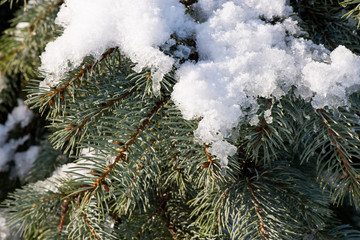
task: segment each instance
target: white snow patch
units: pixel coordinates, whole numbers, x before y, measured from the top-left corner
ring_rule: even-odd
[[[33,117],[33,112],[26,106],[22,100],[18,99],[17,104],[18,102],[18,106],[13,109],[10,115],[8,115],[8,118],[5,124],[6,127],[10,129],[14,128],[17,123],[20,123],[22,128],[28,125]]]
[[[95,163],[88,160],[82,159],[74,163],[70,163],[63,165],[57,169],[53,172],[52,176],[43,181],[39,181],[34,184],[34,189],[40,192],[50,191],[54,192],[58,192],[58,186],[61,186],[63,184],[62,181],[65,180],[69,181],[77,178],[81,175],[82,176],[88,176],[90,179],[94,177],[90,172],[89,167]],[[91,148],[83,148],[81,152],[81,157],[92,157],[97,156],[97,153]],[[86,168],[83,166],[87,166]]]
[[[306,65],[303,69],[304,80],[309,83],[310,89],[316,93],[316,94],[312,101],[313,108],[322,108],[325,106],[334,106],[334,107],[346,104],[346,98],[349,93],[358,89],[360,85],[360,58],[347,49],[343,46],[338,46],[330,55],[331,63],[317,62],[314,61]]]
[[[0,171],[7,171],[8,169],[8,164],[13,158],[17,148],[21,145],[25,143],[29,138],[29,136],[28,135],[16,140],[14,139],[10,139],[10,141],[2,145],[0,145]]]
[[[15,168],[12,177],[19,176],[20,180],[24,180],[27,174],[30,170],[33,165],[34,161],[37,159],[40,148],[39,146],[31,146],[27,151],[23,152],[18,152],[14,154]]]
[[[340,46],[330,54],[328,50],[309,41],[292,36],[300,33],[297,22],[288,18],[284,22],[273,25],[265,23],[260,17],[271,18],[275,16],[287,17],[292,13],[290,7],[286,6],[284,0],[275,0],[269,5],[267,1],[222,1],[200,0],[198,4],[208,16],[207,20],[196,27],[196,35],[200,61],[196,63],[184,63],[177,72],[177,77],[179,81],[175,86],[172,98],[186,119],[202,118],[195,133],[197,141],[214,145],[208,151],[222,159],[222,164],[226,165],[227,157],[235,152],[235,148],[223,140],[232,135],[240,122],[246,118],[251,120],[251,124],[257,124],[259,120],[255,113],[258,108],[256,100],[259,96],[267,98],[274,97],[280,97],[287,93],[291,86],[296,86],[298,94],[305,99],[310,100],[316,109],[327,105],[335,107],[344,103],[348,89],[356,90],[360,81],[359,58],[344,47]],[[264,113],[267,122],[272,123],[271,111],[269,110]],[[250,113],[246,112],[248,108],[252,109]]]
[[[167,56],[158,49],[163,44],[169,39],[171,34],[175,33],[180,37],[184,37],[190,34],[194,24],[192,20],[188,15],[184,15],[185,10],[183,5],[175,0],[138,0],[126,1],[104,0],[66,0],[62,6],[57,16],[56,23],[64,27],[64,31],[62,35],[53,42],[49,43],[41,57],[42,63],[41,69],[46,73],[45,81],[42,85],[47,84],[51,86],[56,85],[66,72],[75,67],[79,66],[85,56],[91,55],[98,59],[108,48],[115,47],[119,47],[133,62],[137,63],[135,70],[138,71],[145,67],[152,69],[153,89],[155,94],[158,95],[160,90],[160,82],[164,74],[170,71],[175,62],[171,57]]]
[[[38,191],[39,192],[43,192],[47,191],[58,192],[58,187],[62,185],[62,180],[70,180],[78,176],[79,173],[87,174],[90,172],[85,170],[83,171],[79,171],[81,170],[74,171],[74,168],[78,166],[77,165],[76,163],[71,163],[63,165],[54,171],[51,177],[50,177],[45,180],[36,182],[34,185],[34,189]],[[79,164],[91,164],[90,162],[86,161],[78,161]]]
[[[0,240],[5,240],[10,238],[10,229],[7,227],[6,220],[2,215],[0,212]]]
[[[199,61],[182,64],[176,73],[178,81],[174,88],[172,99],[181,111],[185,119],[202,118],[195,133],[196,141],[212,145],[209,151],[220,158],[223,165],[227,164],[227,156],[236,153],[236,148],[223,139],[233,136],[240,122],[249,118],[252,125],[260,122],[255,113],[258,109],[257,98],[262,97],[268,98],[273,97],[279,98],[286,94],[292,86],[296,86],[296,94],[309,101],[318,109],[325,106],[336,107],[346,103],[346,96],[359,88],[360,79],[359,58],[344,47],[340,46],[331,53],[323,47],[298,37],[301,33],[296,21],[289,17],[294,14],[286,0],[273,0],[270,5],[268,0],[200,0],[194,5],[201,24],[193,22],[185,13],[184,6],[175,0],[140,0],[126,1],[104,0],[66,0],[57,17],[57,23],[64,27],[64,34],[47,46],[42,58],[42,69],[46,75],[43,85],[56,85],[67,71],[80,65],[85,56],[91,55],[98,59],[109,47],[119,47],[133,62],[138,63],[134,70],[139,71],[145,67],[151,68],[154,94],[159,95],[161,77],[178,63],[176,59],[191,54],[186,47],[178,47],[172,57],[164,54],[160,49],[168,49],[176,42],[169,37],[174,33],[181,38],[193,35],[196,39]],[[275,24],[266,22],[276,16],[285,19]],[[263,114],[269,123],[273,120],[269,111]]]
[[[264,112],[264,116],[265,120],[268,124],[271,124],[273,120],[273,118],[271,114],[271,110],[269,110],[271,109],[267,110]]]
[[[8,133],[15,128],[17,124],[20,124],[22,128],[29,124],[33,116],[33,112],[26,106],[22,100],[18,99],[18,106],[14,108],[8,116],[7,120],[4,125],[0,124],[0,171],[6,171],[8,168],[8,162],[12,160],[16,151],[17,147],[21,145],[29,139],[28,135],[23,137],[19,139],[10,139],[7,143]]]

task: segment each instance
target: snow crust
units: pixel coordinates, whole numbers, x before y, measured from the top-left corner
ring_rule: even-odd
[[[251,119],[251,124],[257,124],[259,119],[256,113],[258,106],[256,99],[260,97],[280,97],[287,93],[291,86],[295,86],[298,95],[311,102],[314,108],[335,107],[346,104],[346,95],[359,89],[360,77],[360,58],[341,45],[331,52],[324,48],[300,37],[301,31],[294,20],[290,16],[294,14],[286,0],[273,0],[270,5],[267,0],[200,0],[195,5],[195,15],[201,23],[194,22],[185,12],[183,5],[174,0],[140,0],[126,1],[104,0],[66,0],[59,13],[56,22],[64,28],[64,34],[48,45],[42,56],[42,69],[46,76],[44,84],[55,86],[68,70],[79,66],[85,56],[91,55],[98,59],[109,47],[119,47],[133,62],[137,63],[136,71],[140,71],[144,66],[152,69],[154,94],[159,95],[161,77],[170,70],[173,65],[178,66],[177,77],[178,81],[174,88],[172,99],[181,111],[185,119],[201,119],[195,134],[196,141],[212,145],[209,152],[219,157],[223,165],[227,165],[227,156],[232,155],[236,152],[236,148],[224,139],[231,137],[241,121]],[[190,49],[185,46],[179,46],[172,56],[164,54],[160,49],[167,49],[177,43],[169,37],[173,33],[181,38],[193,36],[196,40],[199,59],[197,63],[189,61],[181,65],[177,65],[178,56],[188,56]],[[264,112],[265,121],[272,122],[271,111]],[[269,20],[280,16],[283,20],[273,25]]]

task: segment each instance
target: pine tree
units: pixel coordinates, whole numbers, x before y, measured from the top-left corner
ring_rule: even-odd
[[[360,203],[360,120],[360,93],[357,84],[352,85],[345,98],[337,96],[329,101],[346,103],[335,107],[323,103],[314,96],[305,96],[300,85],[290,84],[284,94],[257,97],[241,110],[245,115],[225,135],[220,128],[215,135],[222,139],[205,141],[199,127],[208,116],[203,114],[188,120],[174,97],[182,65],[191,64],[195,65],[202,60],[199,43],[195,35],[171,34],[169,43],[155,46],[166,56],[177,60],[165,74],[149,63],[138,66],[142,59],[120,45],[108,47],[100,53],[87,54],[79,64],[67,61],[64,73],[50,75],[40,61],[40,57],[48,43],[63,35],[67,28],[54,23],[58,13],[70,1],[56,0],[30,1],[18,12],[12,26],[1,39],[0,46],[1,59],[0,70],[7,75],[20,75],[28,90],[28,104],[39,111],[48,122],[51,146],[46,141],[27,178],[27,184],[9,194],[2,206],[9,223],[25,239],[360,239],[360,230],[341,219],[340,211],[349,206],[359,209]],[[294,11],[292,16],[256,16],[266,26],[278,26],[296,18],[302,31],[286,32],[288,39],[307,39],[312,41],[313,54],[319,57],[318,61],[327,64],[335,59],[322,58],[321,51],[328,54],[342,44],[356,54],[360,54],[357,22],[360,0],[341,2],[329,0],[289,1]],[[186,16],[191,17],[193,24],[200,24],[206,21],[205,13],[199,10],[199,1],[169,1],[183,6]],[[60,76],[51,87],[42,84],[55,76]],[[234,153],[222,155],[222,147],[228,147]],[[345,74],[345,81],[351,82],[354,76]],[[182,49],[187,49],[187,54],[177,54]],[[20,23],[27,23],[20,29],[15,27]],[[327,48],[315,48],[316,44],[322,44]],[[219,1],[229,6],[230,1]],[[211,5],[214,1],[202,1]]]

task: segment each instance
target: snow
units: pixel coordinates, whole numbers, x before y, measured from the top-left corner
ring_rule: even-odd
[[[17,100],[18,106],[13,109],[11,113],[12,114],[9,114],[6,122],[5,125],[8,129],[13,129],[17,123],[20,123],[22,128],[28,125],[33,117],[33,112],[26,106],[22,100],[19,99]]]
[[[312,62],[306,65],[302,71],[305,81],[309,83],[310,89],[316,93],[315,97],[313,98],[312,103],[315,108],[322,108],[325,106],[338,106],[346,104],[346,96],[359,88],[360,84],[359,78],[360,74],[360,58],[347,49],[343,46],[338,46],[330,55],[331,63],[327,64],[322,62]]]
[[[61,179],[68,180],[72,179],[74,177],[74,173],[70,172],[72,168],[76,167],[76,163],[71,163],[63,165],[54,171],[51,177],[50,177],[45,180],[36,182],[34,185],[34,189],[39,192],[45,192],[47,191],[58,192],[58,186],[61,186]]]
[[[17,232],[13,230],[13,231],[8,227],[6,218],[5,213],[0,211],[0,240],[18,240],[22,239],[15,233]]]
[[[271,124],[273,120],[272,116],[271,115],[271,110],[269,110],[271,109],[267,110],[264,112],[264,116],[265,120],[268,124]]]
[[[33,117],[32,111],[26,106],[22,100],[18,99],[18,106],[13,109],[11,113],[8,114],[7,120],[4,124],[0,124],[0,171],[8,171],[8,164],[11,160],[15,160],[16,167],[17,171],[16,174],[22,179],[31,167],[37,156],[38,147],[34,146],[30,147],[26,152],[20,153],[16,153],[17,148],[23,144],[29,139],[29,135],[26,135],[18,139],[8,139],[9,132],[13,130],[19,123],[22,128],[27,126],[30,122]]]
[[[41,57],[42,63],[41,69],[45,74],[43,85],[55,86],[67,71],[80,65],[85,56],[91,55],[98,59],[109,47],[119,47],[133,62],[137,63],[136,72],[147,66],[152,70],[153,88],[155,95],[159,94],[161,77],[175,65],[179,68],[176,73],[178,81],[174,88],[172,99],[181,111],[185,120],[201,119],[195,134],[195,141],[211,145],[209,152],[219,157],[223,165],[227,165],[227,157],[236,153],[236,147],[228,143],[225,139],[232,136],[242,121],[249,118],[251,124],[259,123],[257,97],[273,98],[280,98],[287,93],[291,86],[296,86],[296,94],[311,102],[314,108],[335,107],[346,104],[348,94],[359,89],[360,78],[359,65],[360,58],[341,45],[332,52],[324,48],[300,37],[301,33],[296,21],[290,17],[294,15],[286,0],[273,0],[270,5],[267,0],[200,0],[195,5],[195,15],[201,22],[196,24],[185,12],[183,5],[174,0],[135,0],[131,1],[99,0],[66,0],[59,13],[56,22],[64,28],[64,33],[53,42],[48,44],[45,51]],[[165,54],[159,49],[167,49],[177,43],[169,36],[174,33],[180,38],[193,36],[196,40],[199,59],[197,63],[189,61],[179,65],[178,58],[190,55],[190,49],[185,46],[178,46],[171,56]],[[272,122],[271,111],[267,110],[264,114],[266,121]],[[279,17],[284,20],[275,24],[267,23],[274,17]]]
[[[190,120],[202,118],[195,133],[195,137],[198,142],[204,142],[213,146],[209,152],[219,157],[223,165],[227,165],[227,156],[234,154],[237,150],[223,139],[232,136],[238,127],[238,123],[251,118],[251,124],[258,124],[259,120],[255,113],[258,108],[257,100],[259,96],[267,98],[275,97],[279,98],[287,93],[291,86],[296,86],[298,95],[312,101],[314,108],[321,108],[326,105],[335,107],[345,103],[347,89],[360,83],[359,64],[359,58],[344,47],[340,46],[331,53],[323,47],[294,36],[300,34],[296,21],[289,18],[282,22],[274,25],[265,23],[260,17],[270,18],[274,16],[285,17],[292,13],[289,8],[285,6],[285,1],[273,1],[271,5],[261,1],[226,1],[221,5],[212,2],[215,7],[207,20],[196,27],[196,35],[200,61],[196,63],[190,62],[183,64],[177,72],[177,77],[180,81],[175,85],[172,98],[183,114],[184,118]],[[268,123],[272,122],[271,111],[267,110],[264,114],[265,119]],[[207,1],[200,1],[199,5],[209,6]],[[203,11],[210,13],[209,8]]]
[[[9,238],[10,236],[10,231],[6,224],[6,220],[0,213],[0,240],[5,240]]]
[[[16,27],[16,28],[20,29],[27,28],[31,25],[27,22],[21,22],[17,24]]]
[[[49,43],[41,57],[42,63],[41,70],[46,73],[45,83],[52,86],[59,82],[66,72],[72,68],[80,65],[85,56],[91,55],[98,59],[108,48],[115,47],[119,47],[132,61],[137,63],[136,70],[139,71],[145,67],[152,69],[152,78],[154,82],[154,93],[158,95],[160,90],[159,83],[165,73],[170,71],[174,63],[174,60],[160,51],[159,47],[169,39],[171,34],[175,33],[180,37],[184,37],[190,34],[188,31],[194,23],[190,17],[184,14],[184,6],[177,1],[173,0],[139,0],[125,1],[103,0],[66,0],[64,5],[61,8],[57,18],[56,23],[65,28],[63,34],[53,42]]]
[[[12,160],[17,148],[26,142],[29,138],[29,136],[24,136],[24,137],[14,140],[16,139],[10,139],[10,141],[6,143],[0,145],[0,172],[3,171],[7,171],[8,169],[8,163]]]
[[[63,165],[55,170],[52,174],[52,176],[43,181],[39,181],[34,184],[34,189],[39,192],[43,192],[47,191],[58,192],[58,186],[61,186],[63,183],[63,181],[70,181],[81,176],[87,176],[90,180],[93,176],[90,172],[89,166],[93,165],[94,163],[88,160],[84,159],[80,159],[75,163],[70,163]],[[91,148],[82,148],[80,156],[83,158],[94,156],[98,156],[95,150]],[[83,166],[87,166],[86,168]]]
[[[31,146],[27,151],[21,152],[17,152],[14,156],[15,165],[15,169],[12,178],[15,175],[19,177],[21,181],[23,181],[30,170],[35,160],[37,159],[40,148],[39,146]]]

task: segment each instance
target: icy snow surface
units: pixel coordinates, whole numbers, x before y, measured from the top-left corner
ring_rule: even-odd
[[[323,47],[296,36],[300,34],[296,21],[288,17],[293,14],[291,7],[286,5],[286,0],[273,0],[270,5],[268,0],[199,0],[195,7],[201,23],[192,22],[188,15],[184,15],[184,7],[176,0],[134,0],[130,1],[108,0],[66,0],[58,15],[57,23],[64,27],[63,35],[47,46],[42,58],[42,68],[47,74],[44,84],[55,85],[67,70],[75,66],[79,66],[84,56],[89,55],[99,58],[107,48],[117,46],[137,64],[137,70],[146,67],[152,68],[155,94],[159,93],[161,76],[170,70],[172,65],[176,62],[174,58],[165,55],[158,49],[171,43],[170,35],[175,33],[180,37],[185,37],[191,34],[195,36],[200,59],[196,62],[185,62],[177,71],[178,82],[175,86],[172,98],[186,119],[202,118],[194,135],[200,143],[211,144],[210,152],[220,158],[223,165],[227,165],[227,156],[234,154],[237,149],[223,139],[232,135],[233,129],[238,128],[238,123],[248,117],[256,124],[258,119],[255,113],[258,107],[256,100],[258,96],[265,97],[281,97],[293,86],[297,86],[297,94],[312,102],[314,108],[321,108],[327,105],[333,107],[346,104],[346,94],[359,88],[360,78],[360,58],[341,45],[331,53]],[[283,21],[274,25],[266,22],[264,18],[268,20],[275,16],[283,17]],[[270,123],[272,119],[270,112],[266,112],[265,117]],[[244,109],[251,109],[250,114]]]

